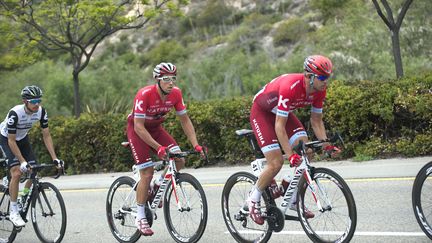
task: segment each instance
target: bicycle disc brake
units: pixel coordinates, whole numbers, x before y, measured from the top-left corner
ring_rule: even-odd
[[[281,232],[284,227],[285,220],[285,216],[284,215],[280,209],[273,205],[269,205],[267,209],[267,219],[269,226],[270,230],[274,231],[275,232]]]

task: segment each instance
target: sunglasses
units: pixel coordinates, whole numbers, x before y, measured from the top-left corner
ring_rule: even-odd
[[[329,77],[330,76],[324,75],[314,75],[318,80],[323,81],[327,80]]]
[[[35,105],[36,104],[40,104],[42,101],[42,99],[38,98],[34,99],[28,99],[27,101],[30,103]]]
[[[160,78],[157,78],[162,81],[167,83],[172,82],[176,82],[176,76],[164,76]]]

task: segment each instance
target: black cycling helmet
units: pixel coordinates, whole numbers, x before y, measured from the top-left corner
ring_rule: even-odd
[[[38,87],[34,85],[30,85],[32,86],[28,86],[24,87],[22,91],[21,92],[21,96],[22,98],[27,100],[30,99],[40,98],[44,95],[43,94],[42,90]]]

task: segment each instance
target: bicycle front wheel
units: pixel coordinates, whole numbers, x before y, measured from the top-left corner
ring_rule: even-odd
[[[206,197],[202,186],[196,178],[189,174],[183,173],[179,173],[176,177],[177,188],[170,186],[165,194],[164,203],[164,215],[168,231],[176,242],[197,242],[202,236],[206,227],[208,215],[208,207]]]
[[[223,217],[228,230],[233,237],[238,242],[244,242],[248,243],[259,242],[266,242],[270,239],[272,232],[269,227],[268,221],[266,219],[264,225],[257,225],[249,216],[248,207],[246,202],[253,185],[257,182],[257,177],[247,172],[237,172],[229,177],[223,189],[221,202]],[[262,194],[261,206],[263,211],[271,204],[270,196],[264,191]]]
[[[34,196],[31,203],[31,207],[32,223],[37,236],[41,242],[51,242],[56,243],[61,242],[65,234],[67,221],[66,210],[64,201],[58,189],[52,184],[48,182],[43,182],[39,184],[38,191],[33,194]]]
[[[135,242],[142,236],[135,225],[135,219],[137,211],[136,200],[136,192],[132,189],[135,183],[133,178],[127,176],[123,176],[116,179],[112,184],[108,192],[106,203],[106,210],[108,223],[111,231],[116,240],[123,243],[128,243]]]
[[[352,238],[354,234],[357,220],[356,205],[351,191],[345,181],[335,172],[326,168],[316,168],[311,172],[312,182],[309,186],[304,176],[299,182],[298,201],[297,210],[300,221],[304,230],[310,239],[315,242],[349,242]],[[312,218],[305,218],[305,209],[310,211],[316,215]],[[320,211],[315,200],[320,203],[322,210]]]
[[[412,194],[412,201],[414,213],[418,223],[425,234],[432,240],[432,177],[432,161],[423,166],[417,175],[413,185]]]
[[[8,188],[6,188],[2,185],[0,185],[0,242],[13,242],[17,234],[17,232],[13,224],[9,219],[9,208],[10,198],[8,190]]]

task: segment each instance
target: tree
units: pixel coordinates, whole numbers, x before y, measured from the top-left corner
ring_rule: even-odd
[[[378,14],[382,19],[389,29],[391,33],[393,54],[395,63],[395,65],[397,78],[400,78],[404,76],[402,61],[400,48],[399,33],[402,22],[405,16],[407,11],[413,0],[406,0],[403,5],[401,9],[397,18],[396,23],[393,16],[393,12],[388,3],[387,0],[380,0],[386,11],[387,16],[385,16],[381,9],[381,7],[377,0],[372,0]]]
[[[74,113],[77,118],[81,113],[81,102],[79,88],[79,75],[88,65],[94,52],[99,44],[107,37],[121,30],[134,29],[142,28],[152,19],[159,15],[168,13],[176,15],[180,14],[180,6],[186,4],[188,0],[155,0],[151,1],[147,0],[69,0],[46,0],[42,1],[34,0],[0,0],[0,5],[6,13],[5,16],[22,25],[31,41],[35,41],[48,51],[62,51],[68,53],[71,59],[74,88]]]

